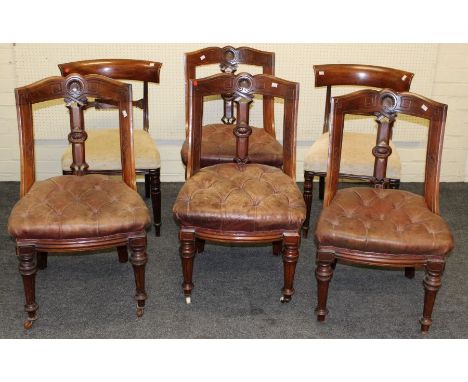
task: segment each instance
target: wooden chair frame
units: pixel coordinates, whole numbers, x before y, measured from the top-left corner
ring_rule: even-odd
[[[381,89],[386,88],[392,89],[398,92],[405,92],[409,91],[414,73],[391,68],[367,65],[345,64],[314,65],[315,87],[322,87],[326,86],[326,92],[323,131],[323,133],[329,132],[330,122],[331,92],[332,86],[359,86],[377,88]],[[313,180],[315,176],[319,176],[319,199],[323,201],[326,173],[318,171],[304,171],[304,198],[306,202],[307,210],[307,214],[303,229],[303,235],[307,238],[310,222],[310,216],[312,201]],[[373,177],[368,174],[352,174],[340,173],[340,178],[364,181],[371,181]],[[388,187],[398,189],[400,183],[400,179],[390,179]]]
[[[284,161],[283,172],[295,180],[296,169],[297,110],[298,108],[299,84],[264,74],[252,76],[246,73],[235,75],[226,73],[212,76],[206,78],[189,81],[189,154],[187,168],[187,178],[189,179],[201,169],[201,147],[203,108],[203,97],[219,94],[233,94],[233,99],[237,104],[237,123],[234,131],[237,147],[237,156],[235,160],[239,166],[248,165],[248,138],[252,131],[249,125],[249,106],[255,93],[272,98],[276,97],[284,99],[283,148]],[[183,274],[183,289],[187,302],[191,302],[193,263],[195,254],[203,251],[205,240],[224,243],[273,243],[274,254],[283,253],[284,273],[283,302],[289,302],[294,292],[293,283],[296,264],[299,256],[300,235],[299,231],[289,231],[281,230],[249,233],[224,230],[214,230],[201,227],[181,226],[179,235]]]
[[[78,73],[82,75],[95,74],[103,75],[116,80],[143,81],[143,98],[131,101],[133,106],[142,110],[143,114],[143,130],[149,132],[149,108],[148,85],[150,83],[160,84],[160,71],[162,63],[151,61],[127,59],[93,59],[66,63],[57,65],[63,77],[72,73]],[[161,195],[160,168],[156,169],[152,169],[136,168],[136,175],[144,175],[145,179],[145,194],[146,198],[151,197],[155,232],[156,236],[160,236],[161,222]],[[112,101],[105,99],[97,99],[93,102],[89,102],[86,108],[93,107],[97,110],[102,109],[113,109],[117,107]],[[89,169],[88,173],[112,175],[121,174],[120,170],[109,170]],[[63,174],[71,174],[71,171],[63,171]],[[138,146],[134,148],[138,151]]]
[[[377,90],[364,90],[338,97],[332,98],[332,127],[330,135],[330,152],[327,173],[327,181],[325,190],[324,209],[330,205],[336,193],[340,172],[340,161],[345,115],[347,114],[375,116],[378,127],[376,145],[372,151],[375,158],[374,172],[371,182],[378,188],[386,188],[391,180],[385,176],[388,158],[391,154],[389,143],[397,114],[404,114],[425,119],[429,121],[424,187],[424,198],[430,211],[439,216],[439,185],[441,161],[447,106],[419,95],[407,92],[397,93],[389,89]],[[432,322],[431,316],[436,294],[441,284],[441,277],[444,269],[446,256],[426,256],[418,254],[403,254],[373,253],[322,245],[318,244],[316,276],[318,285],[318,303],[315,312],[319,321],[323,321],[328,312],[326,306],[329,283],[332,277],[336,260],[342,260],[349,263],[389,267],[405,267],[405,275],[410,278],[414,277],[414,267],[426,267],[426,275],[423,282],[425,290],[424,306],[421,327],[422,332],[427,332]]]
[[[239,65],[261,66],[263,74],[275,75],[275,53],[263,51],[248,47],[241,47],[235,48],[231,46],[224,47],[208,47],[196,51],[185,53],[185,119],[186,137],[188,137],[189,131],[189,95],[190,91],[189,87],[190,81],[196,79],[196,72],[198,67],[208,65],[219,64],[220,72],[236,74]],[[266,94],[263,99],[263,127],[268,134],[276,139],[274,113],[274,99]],[[235,113],[235,104],[232,94],[226,93],[220,95],[223,99],[223,115],[221,119],[222,124],[232,125],[236,122]]]
[[[15,89],[20,141],[20,152],[21,174],[20,197],[24,197],[36,181],[33,118],[32,104],[63,98],[70,111],[70,133],[67,137],[73,146],[72,151],[73,156],[72,173],[77,176],[82,176],[88,173],[85,157],[85,143],[87,136],[84,126],[83,111],[86,107],[88,97],[111,99],[119,109],[119,124],[122,153],[122,179],[132,189],[136,191],[136,179],[134,161],[132,119],[132,98],[131,85],[98,75],[87,75],[71,74],[66,77],[51,77],[23,87]],[[69,239],[16,239],[16,245],[20,272],[22,276],[26,300],[25,308],[28,317],[24,325],[26,329],[31,328],[38,308],[35,297],[35,276],[38,270],[47,267],[47,252],[68,252],[94,250],[117,247],[120,262],[128,261],[127,245],[131,251],[130,259],[134,270],[136,286],[137,316],[143,315],[146,297],[145,284],[145,265],[147,261],[146,244],[146,230],[136,232],[132,232],[100,237]]]
[[[208,47],[196,51],[185,53],[185,76],[186,98],[186,133],[188,137],[189,117],[189,104],[190,80],[196,79],[196,71],[197,67],[213,64],[219,64],[221,72],[235,74],[238,69],[238,64],[257,66],[261,66],[264,74],[275,75],[275,56],[274,52],[267,52],[248,47],[241,47],[235,48],[231,46],[223,47]],[[272,97],[266,96],[263,100],[263,114],[264,128],[271,136],[275,137],[274,114],[274,101]],[[221,121],[225,124],[234,124],[236,120],[234,116],[234,103],[231,95],[226,94],[222,95],[224,103],[224,113]]]

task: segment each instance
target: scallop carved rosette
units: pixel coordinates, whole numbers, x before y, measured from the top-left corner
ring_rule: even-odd
[[[237,71],[239,62],[239,51],[233,47],[231,46],[227,46],[223,48],[223,55],[222,53],[223,60],[220,64],[220,70],[224,73],[233,73],[233,74]]]
[[[87,103],[86,90],[86,86],[82,80],[78,77],[71,76],[65,81],[66,94],[64,99],[68,108],[74,104],[79,106],[83,106]]]

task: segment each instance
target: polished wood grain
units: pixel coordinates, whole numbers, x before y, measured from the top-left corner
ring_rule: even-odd
[[[336,194],[340,174],[340,161],[345,115],[362,115],[375,116],[378,126],[376,137],[376,144],[372,152],[375,158],[374,173],[371,180],[375,188],[384,188],[391,181],[386,176],[387,161],[392,152],[388,143],[392,133],[393,124],[398,115],[408,115],[428,120],[429,124],[424,189],[424,196],[428,209],[435,214],[439,215],[439,185],[441,158],[447,110],[447,105],[429,99],[422,96],[407,92],[397,93],[390,89],[378,90],[363,90],[338,97],[332,98],[332,128],[330,138],[330,148],[324,202],[324,209],[330,206]],[[421,321],[421,331],[426,334],[432,322],[431,317],[436,294],[441,284],[441,277],[447,255],[425,255],[409,253],[404,254],[367,252],[346,248],[322,245],[318,242],[316,276],[318,288],[318,302],[315,312],[319,321],[323,321],[328,311],[326,306],[328,293],[328,287],[334,271],[333,265],[338,259],[350,264],[357,264],[401,268],[405,268],[405,277],[414,278],[414,268],[425,267],[426,275],[424,280],[425,294],[423,314]]]
[[[188,126],[189,152],[187,167],[187,179],[189,180],[200,171],[203,110],[203,97],[220,94],[231,94],[236,107],[236,122],[233,133],[236,138],[237,152],[235,160],[240,169],[249,165],[248,141],[252,130],[249,124],[249,109],[255,94],[259,94],[263,96],[280,98],[284,101],[283,152],[284,161],[283,172],[295,180],[296,166],[297,118],[299,94],[299,84],[285,80],[266,74],[260,74],[253,76],[247,73],[242,73],[235,75],[231,73],[224,73],[200,79],[190,79],[188,88],[189,112],[190,117]],[[190,304],[192,290],[194,286],[192,278],[195,254],[202,252],[199,242],[209,241],[225,243],[272,243],[275,256],[282,253],[284,266],[284,283],[281,301],[286,302],[290,301],[294,292],[293,283],[296,265],[299,255],[300,236],[299,231],[292,231],[284,229],[278,229],[258,232],[251,232],[232,229],[227,226],[222,229],[211,229],[201,226],[187,226],[181,225],[179,235],[183,277],[183,289],[186,300]],[[205,58],[209,63],[215,59],[207,53]]]
[[[326,92],[324,114],[323,133],[329,132],[330,123],[332,86],[354,86],[378,88],[388,88],[400,92],[409,91],[414,74],[410,72],[392,68],[368,65],[350,64],[327,64],[325,65],[314,65],[315,87],[326,87]],[[306,202],[307,210],[307,216],[303,228],[303,236],[307,237],[310,224],[310,215],[312,203],[312,191],[314,178],[319,176],[319,190],[318,195],[320,200],[323,200],[326,173],[321,171],[304,171],[304,198]],[[353,174],[341,173],[339,178],[370,182],[373,177],[369,174]],[[399,189],[400,179],[389,179],[388,186],[389,188]]]
[[[187,179],[200,169],[201,155],[202,120],[203,114],[203,97],[223,93],[234,93],[244,85],[239,85],[243,80],[247,79],[251,86],[248,93],[255,94],[259,94],[284,99],[283,154],[283,171],[295,180],[296,168],[297,113],[298,106],[299,84],[269,75],[258,75],[252,76],[246,73],[241,73],[235,76],[226,73],[207,77],[203,79],[190,80],[190,85],[189,94],[191,119],[189,125],[189,158],[187,166]]]
[[[330,146],[331,146],[327,175],[328,180],[325,189],[324,207],[328,206],[336,193],[338,181],[341,176],[339,172],[342,140],[345,114],[374,115],[379,124],[388,119],[387,125],[400,114],[408,115],[424,119],[429,121],[428,140],[427,146],[424,187],[424,196],[428,206],[432,212],[439,214],[439,185],[442,148],[448,106],[429,99],[425,97],[406,92],[396,93],[389,89],[385,89],[381,91],[365,90],[334,98],[332,104],[332,112],[334,129],[331,134]],[[376,184],[388,182],[388,178],[383,176],[386,163],[382,161],[376,153],[374,147],[375,165],[373,179]],[[391,133],[391,126],[385,132],[384,138],[387,143]],[[391,154],[387,152],[386,157]]]
[[[143,81],[143,98],[136,100],[132,100],[132,106],[141,109],[143,113],[143,130],[149,131],[149,107],[148,84],[151,83],[159,84],[160,80],[160,71],[162,63],[153,61],[129,59],[94,59],[64,63],[58,65],[62,75],[65,76],[73,73],[77,73],[82,75],[95,74],[103,75],[118,80]],[[136,175],[144,175],[145,179],[145,197],[151,197],[152,205],[154,226],[156,236],[160,236],[161,224],[161,206],[160,169],[152,169],[136,168]],[[91,102],[88,102],[85,108],[93,107],[98,110],[103,109],[113,109],[118,106],[113,100],[102,98],[98,98]],[[111,175],[118,175],[121,171],[114,170],[88,169],[88,173],[93,173]],[[64,174],[69,174],[71,171],[63,171]],[[138,150],[137,146],[134,150]]]
[[[196,72],[198,67],[208,65],[218,64],[221,72],[228,73],[236,73],[239,65],[245,65],[258,66],[262,67],[263,74],[275,75],[275,56],[274,52],[267,52],[248,47],[241,47],[235,48],[231,46],[223,47],[209,47],[191,52],[185,53],[185,74],[186,96],[186,131],[188,134],[189,116],[189,81],[197,78]],[[274,99],[267,95],[263,100],[263,118],[265,130],[275,138],[274,115]],[[233,107],[233,102],[228,92],[222,95],[224,102],[224,113],[221,119],[224,124],[233,124],[235,121]]]
[[[20,142],[21,179],[20,196],[25,197],[35,182],[34,142],[32,105],[62,98],[70,111],[70,133],[68,138],[73,147],[73,175],[83,176],[87,174],[85,145],[87,135],[85,129],[82,110],[87,106],[88,98],[103,98],[112,100],[118,107],[119,115],[119,125],[122,153],[122,179],[131,189],[136,191],[136,181],[133,146],[132,111],[132,93],[130,85],[99,75],[86,75],[72,74],[65,77],[50,77],[15,90]],[[128,245],[134,254],[132,264],[134,266],[137,285],[138,314],[141,315],[146,296],[144,292],[144,272],[146,260],[146,231],[122,233],[108,236],[84,237],[77,239],[66,239],[54,237],[32,238],[16,238],[17,253],[19,261],[19,269],[23,279],[26,302],[25,309],[28,315],[24,327],[29,330],[37,316],[38,307],[35,296],[35,276],[38,268],[43,269],[47,267],[47,252],[61,252],[85,251],[119,247],[119,260],[125,260],[124,250]]]

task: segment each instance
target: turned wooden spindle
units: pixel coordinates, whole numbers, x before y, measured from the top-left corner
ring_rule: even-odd
[[[378,127],[376,142],[376,144],[371,153],[375,156],[373,179],[374,187],[379,188],[387,188],[389,181],[386,176],[388,159],[392,152],[392,150],[389,143],[393,126],[395,121],[394,117],[390,118],[384,117],[378,117],[376,120]]]
[[[220,120],[225,124],[231,125],[237,120],[234,116],[234,98],[233,94],[222,94],[222,96],[224,103],[224,112],[223,116]]]
[[[87,138],[87,134],[84,128],[84,123],[83,106],[77,103],[66,106],[68,107],[70,116],[70,127],[71,131],[68,136],[68,140],[72,146],[72,156],[73,160],[70,167],[74,174],[79,175],[85,175],[89,167],[85,159],[85,142]]]
[[[241,99],[236,100],[237,106],[237,122],[236,126],[233,131],[236,138],[236,154],[235,161],[240,164],[244,164],[248,162],[248,155],[249,137],[252,133],[252,129],[249,125],[249,108],[252,101],[251,99]]]

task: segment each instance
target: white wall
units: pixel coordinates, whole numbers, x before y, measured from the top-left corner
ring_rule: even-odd
[[[440,44],[438,52],[437,66],[434,81],[434,86],[432,94],[433,98],[441,102],[448,104],[448,112],[446,130],[444,144],[444,151],[442,161],[442,180],[453,181],[468,181],[468,44]]]
[[[468,44],[257,44],[239,43],[232,46],[250,45],[257,48],[276,52],[276,74],[283,78],[300,82],[301,88],[299,109],[297,167],[298,180],[302,179],[302,159],[307,149],[320,134],[322,127],[325,90],[320,88],[314,89],[313,64],[336,63],[360,63],[387,66],[413,71],[415,75],[412,85],[413,91],[449,105],[441,181],[468,181]],[[205,44],[76,44],[72,46],[64,44],[0,44],[0,180],[19,180],[19,161],[16,115],[13,89],[51,75],[58,75],[57,63],[94,58],[138,58],[163,62],[160,85],[150,85],[150,130],[162,154],[162,181],[184,181],[184,170],[180,160],[180,147],[184,138],[184,90],[183,53],[211,45]],[[60,174],[60,155],[67,144],[68,117],[62,104],[58,104],[48,109],[37,108],[35,116],[37,123],[35,132],[37,141],[36,150],[38,179]],[[394,134],[394,139],[402,160],[402,181],[419,181],[423,180],[426,137],[426,128],[416,120],[405,119],[398,122]],[[115,120],[105,111],[88,111],[87,127],[107,127]],[[221,115],[220,102],[216,101],[206,108],[207,122],[218,121]],[[252,124],[261,124],[261,108],[259,104],[252,112]],[[363,127],[356,127],[357,121],[350,121],[353,129],[368,131],[373,128],[371,123]],[[277,126],[281,126],[281,105],[277,104],[275,109]],[[210,74],[217,68],[205,68],[200,71],[199,76]],[[141,127],[138,110],[135,110],[136,128]],[[134,95],[139,96],[142,87],[137,84],[134,88]],[[337,89],[334,94],[349,92],[349,88]],[[248,67],[240,70],[257,72]],[[282,133],[278,130],[279,139]]]

